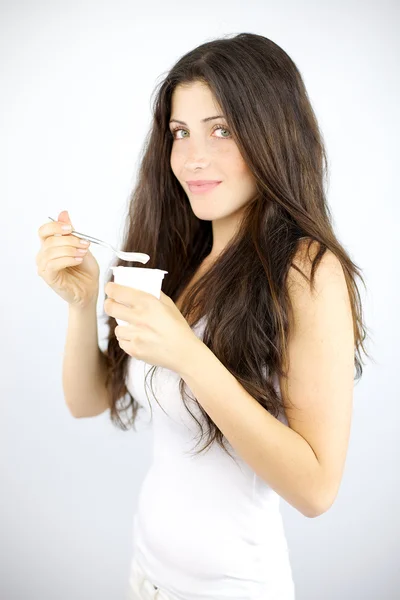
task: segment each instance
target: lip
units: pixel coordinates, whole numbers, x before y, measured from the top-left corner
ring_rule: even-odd
[[[198,185],[193,185],[189,183],[188,184],[190,192],[196,194],[202,194],[210,191],[217,187],[221,182],[219,181],[216,181],[212,182],[207,182],[206,184]]]
[[[207,184],[220,183],[220,181],[218,180],[189,180],[185,182],[189,185],[203,185]]]

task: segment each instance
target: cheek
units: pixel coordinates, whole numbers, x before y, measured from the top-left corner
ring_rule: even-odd
[[[236,190],[240,190],[240,195],[243,199],[243,203],[245,203],[257,193],[257,189],[255,181],[253,175],[245,162],[240,154],[239,156],[235,156],[234,160],[232,160],[232,177],[235,181],[235,186]]]
[[[170,164],[171,168],[176,176],[179,172],[180,168],[184,161],[182,154],[178,152],[175,148],[175,146],[173,146],[171,151],[170,160]]]
[[[235,151],[231,153],[231,158],[230,156],[231,163],[235,171],[240,177],[247,176],[251,173],[250,172],[246,164],[238,150],[239,149],[235,149]]]
[[[239,153],[234,155],[235,156],[231,156],[229,164],[229,171],[235,181],[240,188],[247,188],[253,185],[253,176],[247,165]]]

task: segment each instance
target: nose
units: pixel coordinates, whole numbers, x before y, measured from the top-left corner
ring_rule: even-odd
[[[206,168],[209,164],[209,159],[205,151],[201,151],[198,149],[192,152],[189,152],[185,160],[185,167],[189,172],[197,168]]]
[[[185,145],[184,150],[186,154],[185,161],[185,165],[189,170],[193,169],[197,167],[206,167],[209,162],[209,149],[205,140],[199,138],[196,142],[193,137],[190,139],[185,141]]]

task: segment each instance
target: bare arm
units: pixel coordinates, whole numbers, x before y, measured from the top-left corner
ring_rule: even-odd
[[[302,279],[293,273],[293,284],[290,288],[294,306],[294,323],[289,344],[289,384],[282,386],[283,401],[286,405],[289,428],[268,412],[243,388],[239,382],[200,339],[195,342],[191,352],[187,353],[187,364],[180,373],[194,395],[237,452],[264,481],[289,503],[307,517],[316,517],[327,511],[334,501],[340,486],[348,444],[351,420],[354,360],[354,345],[352,319],[345,280],[340,264],[332,254],[327,253],[321,261],[321,267],[317,270],[315,294],[302,283]],[[288,396],[294,403],[296,410],[287,402]]]
[[[109,408],[108,394],[105,386],[106,370],[106,358],[98,345],[98,331],[97,324],[96,301],[84,308],[69,305],[68,328],[64,353],[62,378],[65,401],[73,417],[90,417],[99,415]]]

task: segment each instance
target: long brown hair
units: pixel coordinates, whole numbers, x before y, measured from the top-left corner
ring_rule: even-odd
[[[303,237],[318,244],[318,251],[312,260],[311,285],[319,262],[328,248],[340,260],[346,280],[352,309],[354,327],[356,380],[362,376],[361,349],[368,356],[363,344],[366,334],[356,276],[365,284],[358,267],[354,264],[334,233],[324,189],[324,179],[327,174],[327,160],[322,136],[299,70],[285,51],[272,41],[260,35],[242,33],[232,38],[228,36],[204,43],[180,58],[160,84],[153,107],[153,121],[144,149],[136,185],[131,195],[123,239],[123,250],[145,252],[152,258],[143,268],[158,268],[168,271],[163,280],[162,291],[176,301],[212,248],[212,222],[198,219],[194,214],[183,189],[171,170],[170,157],[173,138],[169,128],[171,97],[176,86],[198,82],[207,84],[221,108],[238,147],[256,182],[257,195],[246,207],[241,225],[236,234],[207,272],[194,285],[184,300],[181,312],[185,318],[194,313],[208,316],[202,340],[248,392],[276,418],[282,411],[282,402],[273,384],[273,376],[285,377],[290,303],[285,283],[294,256]],[[107,352],[108,374],[107,385],[111,402],[111,421],[125,431],[134,425],[139,404],[128,391],[125,384],[129,356],[120,347],[114,333],[117,321],[106,314],[109,331]],[[223,434],[197,401],[200,412],[207,423],[208,439],[201,452],[215,440],[226,451]],[[204,438],[203,426],[186,405],[185,381],[180,378],[179,389],[186,408],[197,422]],[[133,413],[127,424],[121,416],[128,412]],[[116,265],[137,266],[118,259]]]

